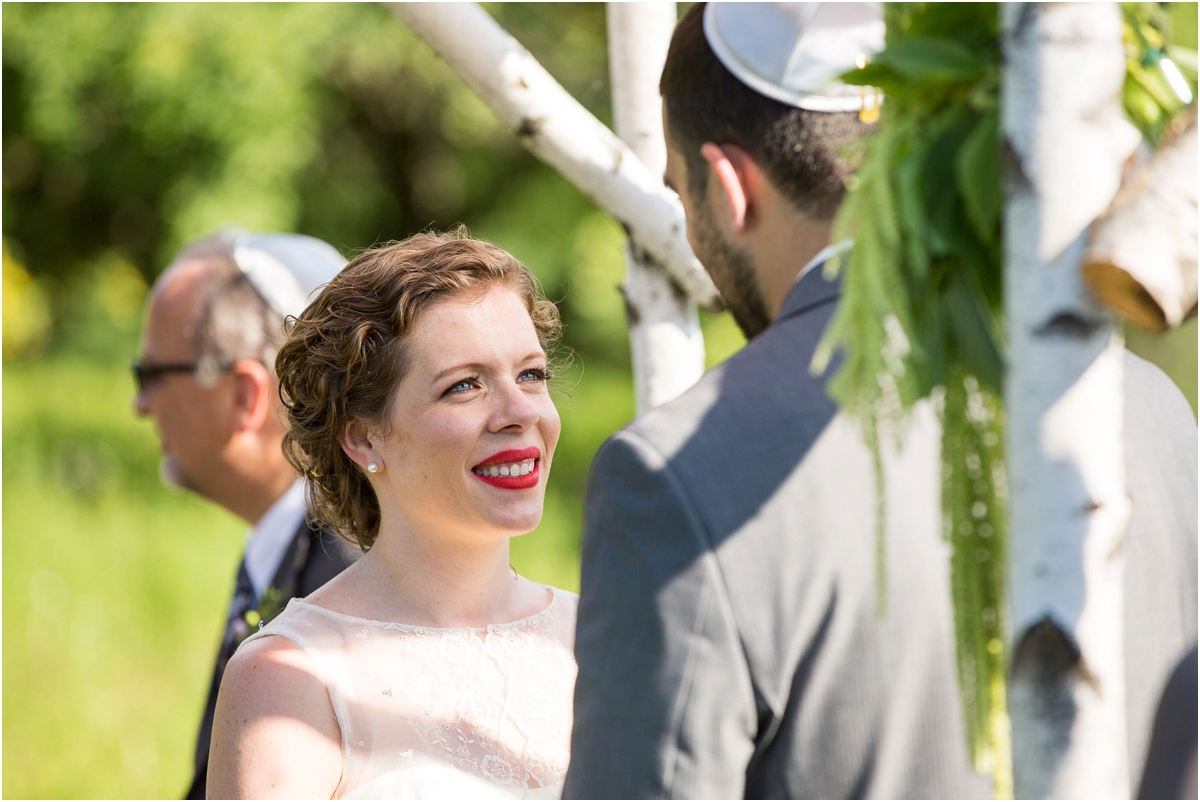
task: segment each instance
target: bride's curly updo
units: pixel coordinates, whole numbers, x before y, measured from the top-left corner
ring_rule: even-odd
[[[510,254],[493,244],[469,238],[464,228],[443,234],[424,233],[365,252],[349,263],[295,321],[276,361],[281,398],[287,411],[288,429],[283,442],[284,455],[309,484],[309,513],[365,552],[374,544],[380,525],[380,506],[363,470],[345,454],[338,439],[350,423],[358,423],[385,430],[393,394],[406,369],[406,336],[422,311],[435,301],[463,293],[478,293],[498,284],[512,289],[524,302],[543,348],[549,353],[562,332],[557,308],[542,296],[532,273]]]

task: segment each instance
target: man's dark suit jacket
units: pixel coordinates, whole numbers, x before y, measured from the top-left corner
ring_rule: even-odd
[[[282,591],[280,599],[275,600],[272,612],[277,615],[291,597],[305,597],[323,585],[347,567],[352,561],[348,547],[328,529],[310,524],[306,519],[296,531],[270,587]],[[247,627],[240,617],[231,616],[218,655],[196,746],[194,779],[186,795],[186,799],[204,799],[206,794],[206,775],[216,702],[224,669],[239,643],[249,632],[238,631]]]
[[[971,771],[966,752],[954,659],[947,547],[940,534],[940,427],[928,403],[916,406],[900,453],[885,445],[887,598],[885,615],[876,615],[875,482],[871,456],[856,422],[841,416],[807,366],[835,308],[839,288],[816,268],[794,285],[773,325],[681,397],[642,416],[602,446],[591,468],[586,505],[576,653],[579,666],[571,758],[564,796],[575,798],[954,798],[991,795],[990,781]],[[1139,620],[1134,630],[1156,632],[1150,661],[1154,699],[1189,636],[1195,642],[1195,427],[1185,403],[1184,436],[1176,449],[1190,449],[1190,471],[1164,484],[1161,470],[1142,469],[1135,492],[1131,552],[1129,611]],[[1178,390],[1155,368],[1132,356],[1127,359],[1127,405],[1172,392],[1172,428],[1144,418],[1136,437],[1161,443],[1162,433],[1179,425]],[[1148,595],[1140,580],[1166,557],[1157,545],[1168,543],[1186,566]],[[1170,531],[1140,536],[1139,512],[1167,512]],[[1131,742],[1144,744],[1154,700],[1143,725],[1131,720]],[[1153,462],[1134,444],[1130,466]]]

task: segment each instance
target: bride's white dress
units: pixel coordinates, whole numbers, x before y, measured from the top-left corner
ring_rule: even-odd
[[[323,678],[341,731],[343,768],[334,798],[388,798],[413,799],[462,797],[547,799],[560,797],[569,757],[573,691],[577,670],[573,655],[577,595],[551,588],[552,600],[541,612],[520,621],[481,628],[439,629],[367,620],[339,614],[294,598],[269,625],[247,640],[278,634],[293,641],[309,655]]]

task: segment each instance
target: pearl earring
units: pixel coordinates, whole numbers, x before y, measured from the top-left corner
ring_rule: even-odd
[[[372,462],[367,465],[367,471],[372,474],[378,473],[379,467],[377,463]]]

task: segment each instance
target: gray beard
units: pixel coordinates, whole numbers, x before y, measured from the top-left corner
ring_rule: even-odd
[[[695,205],[700,210],[693,228],[700,253],[696,254],[720,292],[727,307],[739,328],[749,341],[767,328],[771,321],[767,311],[751,256],[729,245],[718,233],[706,204],[702,202]]]

